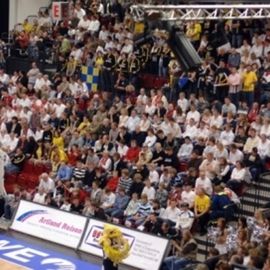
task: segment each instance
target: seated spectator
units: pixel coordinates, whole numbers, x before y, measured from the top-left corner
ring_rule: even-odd
[[[10,163],[7,164],[5,168],[5,171],[8,173],[17,173],[21,172],[22,169],[26,158],[21,149],[19,148],[17,148],[14,155],[10,158]]]
[[[177,229],[183,231],[187,230],[190,231],[192,227],[194,220],[194,213],[190,210],[189,209],[189,204],[184,202],[183,201],[180,205],[180,213],[179,213],[175,227]]]
[[[153,212],[152,206],[151,205],[148,201],[147,195],[146,194],[142,194],[140,203],[139,203],[137,211],[134,215],[128,218],[127,219],[126,225],[130,224],[131,226],[133,225],[136,227],[140,226],[145,220],[150,213]]]
[[[138,199],[138,194],[136,193],[132,193],[131,199],[128,204],[125,210],[124,211],[124,218],[126,219],[136,214],[138,210],[139,204],[140,203]]]
[[[144,181],[145,185],[142,191],[142,194],[146,194],[149,201],[152,202],[155,198],[156,191],[154,187],[151,184],[150,179],[148,179]]]
[[[118,219],[122,218],[124,214],[124,210],[125,210],[129,202],[129,198],[126,194],[124,189],[120,188],[119,188],[118,192],[116,195],[114,203],[111,206],[111,207],[106,208],[105,211],[106,215],[107,215],[112,218],[118,218]]]
[[[252,178],[251,180],[253,181],[257,181],[259,176],[262,171],[262,161],[258,153],[258,149],[255,147],[254,147],[251,152],[251,153],[247,155],[244,161],[245,164],[250,173]]]
[[[206,227],[209,220],[209,213],[211,205],[211,201],[209,197],[206,193],[203,188],[200,187],[196,189],[196,194],[197,194],[195,198],[194,209],[195,217],[198,222],[200,234],[203,235],[207,233]]]
[[[95,181],[92,182],[92,187],[91,191],[90,196],[91,201],[97,204],[98,205],[99,205],[101,201],[102,191],[99,187],[99,183]]]
[[[231,179],[227,182],[227,186],[231,189],[237,193],[238,191],[239,193],[239,189],[241,189],[246,179],[247,172],[243,162],[239,161],[237,161],[234,169],[232,170]]]
[[[175,226],[179,215],[180,214],[180,210],[177,206],[177,201],[173,199],[171,199],[169,205],[165,210],[162,216],[162,218],[168,222],[172,225]]]
[[[39,189],[44,191],[46,194],[51,193],[53,193],[55,188],[55,183],[53,179],[49,177],[50,176],[46,173],[42,173],[39,178],[39,187],[38,187]]]
[[[229,220],[233,217],[234,209],[234,204],[221,186],[216,186],[215,189],[213,197],[212,195],[212,200],[210,214],[210,218],[211,220],[215,220],[219,218],[224,218],[225,220]]]
[[[184,142],[181,146],[179,150],[177,155],[180,161],[187,161],[189,160],[193,149],[193,145],[189,137],[185,137],[185,141]]]
[[[105,189],[102,195],[101,199],[101,203],[100,207],[104,209],[105,210],[112,207],[113,206],[115,202],[116,196],[109,188],[105,188]]]
[[[198,245],[197,245],[196,241],[191,233],[187,230],[183,232],[183,237],[181,241],[173,241],[172,243],[175,250],[176,255],[175,256],[166,258],[161,269],[164,270],[169,270],[173,268],[180,269],[184,269],[187,265],[193,263],[191,262],[196,262],[196,257]]]
[[[206,176],[206,172],[204,170],[200,170],[199,176],[196,180],[195,185],[196,190],[198,188],[203,188],[206,194],[210,196],[212,195],[213,191],[212,183],[210,179]]]
[[[71,167],[68,166],[65,162],[61,162],[61,163],[58,169],[56,177],[56,181],[60,180],[63,181],[70,181],[72,176],[72,171]]]

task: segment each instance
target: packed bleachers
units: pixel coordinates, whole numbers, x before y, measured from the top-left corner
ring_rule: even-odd
[[[270,243],[268,207],[270,193],[268,175],[270,160],[270,105],[269,94],[270,30],[268,21],[189,22],[181,26],[203,60],[201,67],[188,70],[183,70],[166,42],[168,34],[156,25],[151,31],[152,38],[144,44],[136,46],[136,36],[142,33],[148,24],[134,21],[125,2],[104,3],[99,1],[69,1],[69,17],[57,22],[52,20],[50,9],[41,9],[37,16],[26,20],[14,29],[12,42],[0,41],[0,86],[1,90],[0,161],[0,171],[3,175],[0,179],[0,192],[5,201],[1,207],[3,214],[2,220],[10,220],[20,198],[101,219],[165,237],[171,240],[170,256],[165,259],[162,269],[232,269],[270,269],[268,253]],[[19,70],[9,75],[5,67],[11,52],[12,56],[28,58],[32,63],[29,71]],[[84,67],[88,70],[98,70],[97,89],[82,79],[81,74]],[[40,64],[49,65],[54,72],[50,74],[38,68]],[[222,32],[222,40],[212,34],[218,25]],[[207,259],[197,266],[200,251],[207,255]]]

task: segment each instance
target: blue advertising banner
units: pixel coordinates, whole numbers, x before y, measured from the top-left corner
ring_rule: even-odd
[[[96,265],[89,262],[79,260],[70,256],[67,256],[55,251],[49,250],[37,245],[28,244],[27,242],[15,239],[15,238],[0,234],[0,268],[1,270],[1,265],[7,267],[6,269],[22,269],[45,270],[101,270],[101,266]]]

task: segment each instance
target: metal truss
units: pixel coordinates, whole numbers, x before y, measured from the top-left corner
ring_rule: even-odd
[[[136,20],[142,20],[148,17],[152,16],[161,20],[172,21],[181,21],[204,20],[217,20],[224,19],[228,20],[241,19],[259,19],[270,18],[270,4],[262,4],[254,5],[240,4],[238,5],[135,5],[131,6],[131,13]]]

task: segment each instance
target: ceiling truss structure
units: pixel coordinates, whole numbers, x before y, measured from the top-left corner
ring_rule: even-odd
[[[270,4],[262,4],[254,5],[241,4],[237,5],[135,5],[131,6],[131,12],[136,20],[142,20],[153,15],[158,15],[160,20],[173,21],[212,20],[218,20],[223,19],[227,20],[242,19],[259,19],[270,18]]]

